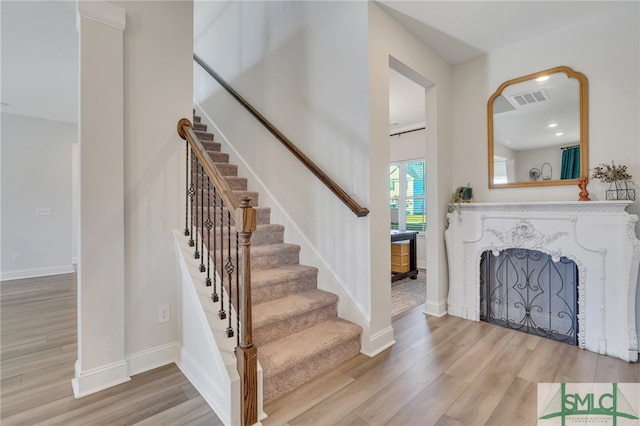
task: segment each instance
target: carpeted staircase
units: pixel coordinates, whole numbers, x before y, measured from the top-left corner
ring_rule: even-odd
[[[258,355],[263,371],[263,396],[265,404],[286,393],[359,353],[361,327],[337,317],[337,296],[317,288],[317,268],[299,264],[299,246],[284,243],[284,226],[270,223],[270,209],[258,207],[258,193],[247,191],[247,178],[237,177],[237,166],[229,164],[229,155],[221,152],[221,145],[213,140],[213,134],[207,132],[207,127],[198,116],[194,116],[194,130],[218,169],[225,177],[228,184],[238,197],[248,194],[257,210],[257,229],[251,240],[251,264],[254,342],[258,349]]]

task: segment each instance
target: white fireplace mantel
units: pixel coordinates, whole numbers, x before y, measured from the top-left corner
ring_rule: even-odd
[[[564,256],[574,261],[578,268],[578,343],[581,348],[633,362],[638,361],[638,340],[636,328],[636,294],[640,256],[640,240],[636,238],[635,227],[639,217],[626,212],[629,201],[603,201],[575,202],[470,203],[457,205],[449,217],[449,226],[445,233],[449,266],[448,314],[479,321],[480,285],[480,261],[482,253],[489,250],[496,254],[508,248],[527,248],[550,254],[555,262]]]

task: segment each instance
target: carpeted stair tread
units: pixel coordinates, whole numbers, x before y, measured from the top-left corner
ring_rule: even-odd
[[[267,302],[278,298],[308,291],[317,288],[317,268],[305,265],[295,264],[272,269],[252,271],[252,304],[257,304]]]
[[[207,153],[211,159],[214,163],[228,163],[229,161],[229,155],[230,154],[217,151],[207,151]]]
[[[260,362],[267,375],[277,374],[288,369],[314,353],[325,351],[335,344],[351,338],[360,336],[362,329],[357,325],[340,318],[335,318],[273,342],[260,346],[258,351]]]
[[[259,346],[301,331],[317,324],[337,317],[337,295],[318,289],[314,289],[307,292],[296,294],[255,305],[253,309],[254,343]]]
[[[201,117],[196,115],[193,115],[193,122],[196,123],[200,123],[201,121]]]
[[[238,169],[237,165],[235,165],[227,163],[214,163],[220,174],[225,177],[228,176],[237,176],[237,169]]]
[[[221,151],[221,143],[217,142],[209,141],[201,141],[202,144],[206,151],[210,151],[219,152]]]
[[[199,122],[195,122],[194,121],[193,126],[194,131],[201,131],[206,132],[207,128],[207,125]]]
[[[204,131],[194,130],[194,132],[196,135],[200,140],[201,141],[212,141],[214,140],[214,136],[213,133],[211,133]]]
[[[299,261],[299,256],[300,246],[293,244],[282,243],[262,246],[256,246],[251,248],[251,266],[252,275],[254,271],[267,269],[278,268],[283,266],[297,264]]]
[[[252,233],[251,242],[251,247],[275,244],[280,244],[284,242],[284,226],[277,224],[258,224],[255,231]],[[230,231],[232,236],[231,243],[231,247],[236,247],[235,231],[235,227],[232,226]],[[227,236],[229,231],[227,226],[222,227],[222,235]],[[210,241],[212,245],[214,241],[213,230],[210,233]],[[216,234],[220,236],[220,228],[219,225],[216,229]],[[252,285],[254,280],[252,275]],[[206,234],[205,236],[205,243],[206,241]],[[225,246],[227,243],[225,239]]]
[[[234,176],[229,176],[224,178],[229,186],[229,188],[235,191],[247,191],[248,180],[246,178]]]

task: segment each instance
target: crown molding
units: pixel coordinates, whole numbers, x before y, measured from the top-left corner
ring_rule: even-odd
[[[98,0],[81,0],[77,2],[77,10],[79,17],[89,19],[99,23],[113,27],[123,31],[126,25],[126,16],[125,9],[106,1]]]

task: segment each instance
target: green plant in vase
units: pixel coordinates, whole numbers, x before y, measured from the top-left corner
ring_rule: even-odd
[[[453,191],[449,205],[449,209],[448,210],[451,214],[454,210],[460,212],[459,204],[465,202],[471,202],[473,198],[472,189],[469,182],[466,186],[459,186]]]
[[[635,189],[633,187],[632,175],[628,171],[626,165],[616,165],[612,160],[611,164],[601,164],[593,168],[591,178],[594,179],[599,179],[601,182],[610,184],[609,188],[606,192],[606,200],[635,200]]]

